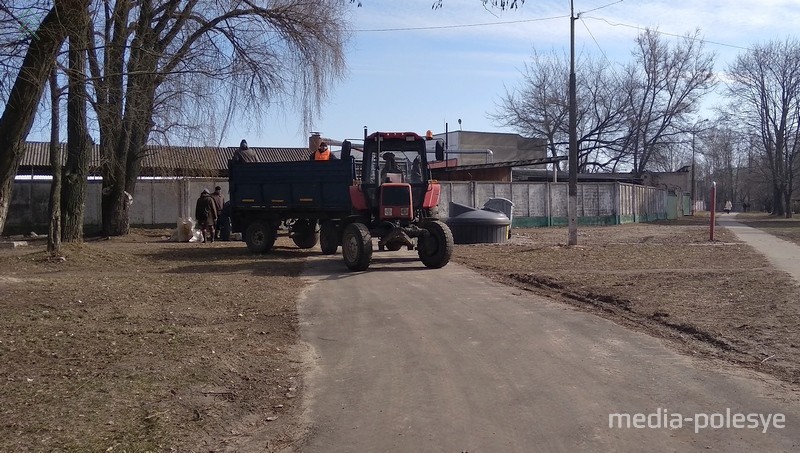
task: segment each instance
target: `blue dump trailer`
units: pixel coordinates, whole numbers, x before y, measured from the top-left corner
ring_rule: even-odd
[[[254,252],[266,252],[272,248],[279,230],[283,226],[299,248],[312,248],[318,243],[317,223],[332,219],[341,219],[350,215],[352,208],[349,189],[355,178],[355,166],[352,158],[338,160],[258,163],[229,162],[229,173],[232,231],[241,232],[249,249]]]

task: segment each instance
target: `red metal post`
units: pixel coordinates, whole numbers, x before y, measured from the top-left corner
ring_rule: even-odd
[[[710,241],[715,241],[715,221],[716,199],[716,182],[712,182],[710,197]]]

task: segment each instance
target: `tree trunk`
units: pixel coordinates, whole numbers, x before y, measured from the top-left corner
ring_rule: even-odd
[[[125,165],[119,162],[125,162],[124,152],[128,149],[127,133],[123,132],[118,143],[114,146],[112,154],[113,160],[109,159],[104,162],[102,198],[101,206],[102,214],[102,227],[104,236],[118,236],[128,234],[129,230],[127,207],[125,200]]]
[[[57,1],[42,21],[35,33],[10,93],[3,114],[0,118],[0,231],[2,231],[7,218],[14,178],[25,150],[25,140],[30,130],[51,69],[58,51],[66,36],[66,30],[62,23],[62,18],[68,17],[67,13],[79,4],[86,4],[86,0],[64,0]]]
[[[49,208],[50,220],[49,225],[47,249],[49,255],[54,257],[61,255],[61,215],[60,207],[61,199],[60,195],[61,187],[61,153],[59,141],[59,133],[60,123],[59,119],[60,111],[59,105],[60,97],[57,78],[57,72],[55,68],[51,71],[50,80],[51,102],[51,125],[50,148],[50,158],[52,178],[50,193]]]
[[[784,204],[783,200],[784,200],[783,192],[780,186],[776,185],[773,188],[773,198],[772,202],[773,204],[772,215],[781,216],[785,215]]]
[[[156,75],[157,63],[157,53],[154,49],[157,40],[149,26],[147,9],[142,11],[140,18],[140,29],[131,52],[128,68],[129,75],[125,101],[126,105],[120,137],[116,144],[112,159],[108,164],[104,173],[103,206],[103,220],[104,234],[108,236],[126,235],[130,232],[129,213],[131,199],[138,175],[141,155],[150,132],[155,92],[158,84]]]
[[[91,140],[89,134],[87,120],[86,61],[85,28],[88,24],[88,10],[75,11],[69,36],[69,69],[68,74],[69,88],[67,106],[67,157],[64,172],[65,183],[62,188],[62,207],[63,219],[62,240],[66,242],[81,242],[83,238],[83,231],[85,200],[87,190],[89,166],[91,154]]]

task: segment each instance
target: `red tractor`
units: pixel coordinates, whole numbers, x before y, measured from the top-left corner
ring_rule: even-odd
[[[324,254],[333,254],[341,244],[345,263],[350,270],[363,271],[369,267],[373,251],[372,238],[378,238],[378,250],[395,251],[405,247],[409,250],[416,249],[423,264],[430,268],[441,268],[449,262],[453,248],[453,236],[447,225],[438,219],[438,206],[441,188],[437,181],[431,179],[427,161],[427,140],[413,132],[378,132],[365,136],[360,179],[356,179],[349,189],[353,215],[340,219],[322,219],[320,226],[320,245]],[[346,140],[342,146],[342,159],[349,161],[352,145]],[[435,145],[436,160],[443,160],[442,143],[437,141]]]

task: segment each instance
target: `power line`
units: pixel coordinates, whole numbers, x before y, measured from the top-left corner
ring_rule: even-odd
[[[549,17],[509,21],[491,22],[464,24],[431,26],[409,27],[382,28],[374,29],[350,29],[349,32],[364,33],[397,32],[412,31],[438,30],[471,28],[540,22],[561,19],[570,18],[569,14]],[[607,19],[601,17],[585,16],[585,14],[612,6],[623,2],[625,0],[619,0],[578,14],[578,18],[582,19],[591,19],[603,22],[613,27],[624,27],[634,29],[640,31],[645,30],[647,27],[616,22],[612,22]],[[751,50],[751,48],[718,42],[705,39],[689,38],[696,40],[715,45],[743,50]],[[686,36],[654,29],[649,29],[653,32],[661,35],[682,38],[686,38]],[[584,23],[584,25],[588,31],[588,26]]]
[[[564,15],[560,16],[541,18],[511,21],[494,22],[467,24],[435,26],[415,27],[390,28],[380,29],[354,29],[349,31],[356,32],[385,32],[408,31],[433,30],[450,29],[467,28],[513,24],[537,22],[568,18],[570,16]]]
[[[640,31],[644,30],[648,27],[641,27],[641,26],[612,22],[606,19],[599,17],[590,17],[585,18],[592,19],[604,22],[608,25],[615,27],[622,27],[631,28]],[[707,43],[727,47],[743,50],[751,50],[751,48],[712,41],[704,39],[688,37],[690,39]],[[662,35],[681,38],[687,38],[687,35],[681,35],[662,31],[654,29],[650,29],[650,31]]]
[[[623,2],[625,0],[618,0],[618,1],[608,4],[592,9],[587,11],[579,12],[578,14],[579,18],[582,14],[588,13],[606,8]]]

